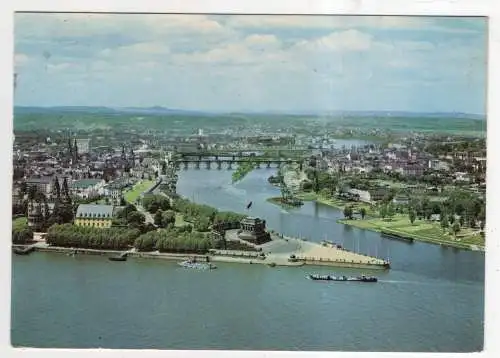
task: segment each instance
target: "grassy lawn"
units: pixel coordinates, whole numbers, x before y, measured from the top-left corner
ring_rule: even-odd
[[[365,208],[367,216],[377,216],[377,212],[373,210],[372,206],[368,204],[360,202],[349,202],[335,198],[327,197],[317,194],[313,192],[300,192],[297,194],[297,198],[306,201],[316,201],[322,204],[330,206],[338,209],[343,210],[346,205],[352,205],[354,212],[359,212],[360,208]]]
[[[378,218],[374,218],[363,220],[349,220],[343,219],[338,222],[360,228],[379,232],[384,231],[390,233],[398,234],[414,238],[416,240],[431,242],[436,243],[441,243],[453,246],[468,248],[470,244],[484,246],[484,238],[475,231],[468,228],[461,230],[456,237],[447,231],[443,231],[439,223],[434,223],[420,220],[416,220],[413,225],[410,223],[407,215],[397,215],[391,220]]]
[[[386,185],[390,187],[390,188],[401,189],[405,188],[407,184],[403,183],[394,181],[386,180],[374,180],[372,181],[376,184],[383,185],[385,186]]]
[[[305,201],[312,201],[317,200],[317,194],[313,192],[300,192],[295,196],[299,199]]]
[[[27,218],[25,217],[21,217],[14,219],[12,222],[12,227],[23,227],[27,225]]]
[[[143,180],[135,184],[133,188],[125,192],[124,195],[125,200],[129,203],[134,203],[139,196],[143,192],[153,185],[155,181]]]

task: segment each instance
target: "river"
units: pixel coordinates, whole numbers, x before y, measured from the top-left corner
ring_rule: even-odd
[[[235,349],[244,350],[422,351],[465,352],[481,350],[483,345],[484,289],[484,253],[465,251],[416,242],[412,244],[381,238],[378,234],[335,223],[342,213],[338,210],[311,202],[298,209],[284,210],[264,200],[278,194],[278,190],[267,183],[267,177],[273,173],[273,169],[257,169],[235,185],[231,184],[231,170],[195,170],[180,171],[178,192],[191,199],[225,210],[244,212],[247,204],[253,202],[249,215],[265,218],[269,228],[293,236],[300,236],[315,241],[326,239],[342,243],[348,248],[391,260],[392,270],[376,273],[381,281],[376,284],[324,284],[306,280],[305,275],[310,272],[331,273],[332,268],[272,268],[260,265],[219,264],[219,269],[211,272],[192,271],[180,268],[175,263],[150,260],[130,260],[124,263],[113,263],[98,257],[70,257],[48,253],[38,253],[28,256],[13,256],[12,305],[12,343],[16,346],[71,348]],[[358,271],[336,270],[340,273],[353,273]]]

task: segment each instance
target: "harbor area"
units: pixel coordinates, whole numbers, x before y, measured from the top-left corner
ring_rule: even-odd
[[[80,247],[61,247],[49,245],[45,242],[45,238],[39,235],[33,245],[13,248],[14,253],[20,255],[27,255],[34,251],[47,251],[63,253],[73,256],[78,254],[111,255],[110,261],[124,261],[128,258],[148,258],[178,260],[195,260],[209,262],[220,262],[254,264],[263,264],[271,266],[300,266],[304,265],[327,266],[368,269],[386,269],[390,267],[389,261],[347,250],[340,245],[332,242],[313,242],[302,239],[284,236],[266,228],[266,221],[258,218],[247,217],[239,222],[232,222],[220,223],[212,228],[210,235],[212,247],[203,252],[175,251],[170,252],[162,250],[143,251],[133,246],[121,251],[92,249]]]

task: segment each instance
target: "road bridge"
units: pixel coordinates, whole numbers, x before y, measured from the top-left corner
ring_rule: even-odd
[[[211,169],[213,164],[217,169],[221,169],[224,167],[228,169],[232,169],[233,165],[240,165],[246,163],[254,163],[257,168],[265,167],[269,168],[274,167],[280,167],[285,164],[295,164],[304,165],[304,159],[300,158],[292,159],[294,158],[279,158],[273,159],[261,157],[235,158],[234,160],[230,158],[221,159],[213,157],[209,159],[201,157],[202,158],[184,158],[176,160],[176,164],[178,168],[182,167],[187,170],[190,166],[199,169],[202,165],[207,169]]]
[[[265,157],[270,159],[287,157],[288,158],[303,158],[310,155],[310,150],[304,149],[270,149],[263,148],[259,149],[245,149],[223,150],[216,150],[198,151],[194,152],[190,151],[176,151],[176,156],[184,158],[189,157],[201,157],[199,158],[214,157],[216,160],[220,157],[231,157],[233,160],[237,157],[241,158],[244,157]]]

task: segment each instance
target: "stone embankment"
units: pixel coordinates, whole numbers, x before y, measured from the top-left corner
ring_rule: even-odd
[[[390,267],[387,261],[338,248],[332,245],[326,245],[283,236],[273,236],[273,240],[260,246],[262,250],[260,252],[228,250],[212,250],[206,255],[183,254],[152,252],[138,252],[134,250],[126,251],[129,258],[161,259],[182,261],[192,258],[202,261],[206,260],[217,262],[276,265],[277,266],[296,266],[309,265],[372,269],[385,269]],[[125,253],[125,251],[109,250],[80,249],[61,247],[55,247],[40,243],[33,246],[36,251],[41,251],[61,253],[74,255],[83,254],[113,256]]]

